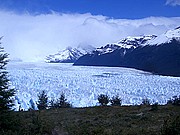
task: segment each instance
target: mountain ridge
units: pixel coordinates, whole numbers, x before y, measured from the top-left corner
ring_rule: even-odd
[[[131,44],[127,46],[122,46],[118,47],[116,43],[116,49],[107,52],[107,48],[110,50],[107,46],[99,48],[102,49],[99,51],[98,49],[91,54],[87,54],[81,57],[76,61],[75,61],[74,65],[93,66],[109,66],[126,67],[138,69],[151,72],[156,74],[165,75],[176,76],[180,76],[180,29],[179,27],[176,29],[167,31],[167,32],[159,36],[152,36],[152,38],[147,40],[146,41],[145,43],[135,44]],[[104,48],[106,48],[105,52],[100,51]],[[162,39],[163,36],[163,41]]]
[[[73,48],[69,46],[67,47],[65,47],[67,48],[63,50],[58,52],[58,53],[51,55],[50,55],[45,58],[45,62],[50,63],[73,63],[80,57],[86,54],[91,52],[93,48],[93,47],[89,45],[90,46],[78,46],[77,48]]]

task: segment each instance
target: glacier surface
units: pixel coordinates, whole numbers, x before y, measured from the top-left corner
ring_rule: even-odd
[[[58,63],[37,63],[9,62],[7,69],[9,73],[9,77],[13,87],[17,90],[14,98],[15,102],[15,107],[17,111],[19,108],[27,110],[32,104],[36,104],[38,97],[37,95],[44,90],[47,94],[50,100],[59,98],[62,93],[64,93],[69,102],[75,107],[84,107],[98,105],[98,101],[97,98],[99,94],[106,94],[110,96],[110,97],[118,95],[122,98],[122,105],[133,105],[140,104],[144,98],[148,98],[152,102],[157,102],[160,104],[165,104],[169,98],[175,95],[179,95],[180,91],[180,77],[174,77],[166,76],[154,75],[150,73],[137,70],[129,68],[113,67],[74,66],[72,64]]]

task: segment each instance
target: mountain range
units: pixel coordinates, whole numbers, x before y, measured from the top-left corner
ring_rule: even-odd
[[[138,69],[151,72],[157,74],[175,76],[180,76],[180,27],[175,28],[177,29],[170,30],[158,36],[152,35],[148,36],[132,37],[128,37],[115,44],[108,44],[105,46],[98,48],[91,53],[90,54],[86,54],[82,56],[76,61],[75,61],[74,65],[93,66],[112,66],[125,67]]]
[[[51,55],[50,55],[45,58],[45,62],[50,63],[73,63],[77,60],[82,56],[88,54],[93,54],[94,52],[98,52],[100,56],[100,54],[110,53],[116,50],[116,49],[123,48],[126,50],[127,49],[133,49],[141,45],[145,45],[145,44],[148,40],[153,39],[157,36],[154,35],[150,35],[148,36],[130,37],[123,39],[117,43],[109,44],[106,45],[106,46],[98,48],[96,48],[91,45],[80,45],[76,48],[74,48],[70,47],[70,46],[63,50],[58,52],[58,53]]]
[[[45,58],[45,62],[52,63],[73,63],[79,58],[84,55],[92,52],[95,48],[93,46],[89,45],[80,45],[76,48],[74,48],[70,47],[70,46],[63,50],[58,52],[58,53],[51,55],[50,55]]]
[[[119,42],[115,43],[108,44],[104,46],[97,48],[92,47],[94,46],[88,45],[81,45],[76,48],[68,47],[64,50],[60,51],[56,54],[47,56],[45,62],[56,63],[75,63],[72,65],[79,66],[105,66],[124,67],[133,68],[151,72],[157,74],[175,76],[180,76],[180,27],[168,31],[158,36],[154,35],[144,35],[136,37],[128,37],[120,40]]]

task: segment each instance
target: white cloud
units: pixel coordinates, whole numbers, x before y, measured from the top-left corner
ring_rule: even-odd
[[[166,0],[166,5],[172,5],[173,6],[180,5],[180,0]]]
[[[93,45],[97,47],[104,45],[108,43],[116,42],[122,38],[129,36],[134,36],[148,34],[160,34],[164,32],[169,29],[177,27],[180,23],[180,17],[172,18],[156,17],[152,17],[141,19],[136,20],[118,19],[110,19],[104,16],[96,16],[89,14],[62,14],[54,13],[46,15],[42,14],[37,16],[32,16],[28,14],[23,14],[19,15],[13,13],[0,11],[0,36],[4,36],[2,41],[4,46],[6,50],[10,55],[11,58],[19,58],[25,61],[42,60],[45,56],[50,54],[55,53],[59,50],[63,49],[68,46],[77,46],[80,44],[89,44]]]

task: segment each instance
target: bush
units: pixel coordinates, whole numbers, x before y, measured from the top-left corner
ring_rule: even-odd
[[[179,97],[177,96],[173,96],[172,98],[168,100],[167,104],[170,104],[180,106],[180,95]]]
[[[177,117],[166,120],[164,122],[163,126],[161,130],[161,135],[180,135],[180,115],[178,116]]]
[[[146,98],[142,100],[142,104],[140,105],[145,105],[149,106],[150,104],[150,100],[147,98]]]
[[[47,118],[49,117],[44,117],[45,112],[36,111],[32,111],[26,114],[21,118],[25,118],[24,117],[27,119],[23,120],[22,119],[22,124],[23,124],[21,128],[21,132],[18,134],[16,135],[50,135],[52,130],[54,126],[53,123],[51,123],[49,119]],[[23,112],[22,114],[24,114]],[[12,133],[11,135],[13,135]]]
[[[106,106],[109,102],[110,101],[108,95],[101,94],[98,96],[98,100],[101,106]]]
[[[117,95],[116,97],[112,97],[112,99],[110,101],[112,106],[121,106],[122,101],[121,98],[120,99]]]
[[[151,111],[157,111],[158,109],[158,103],[157,102],[151,105]]]

